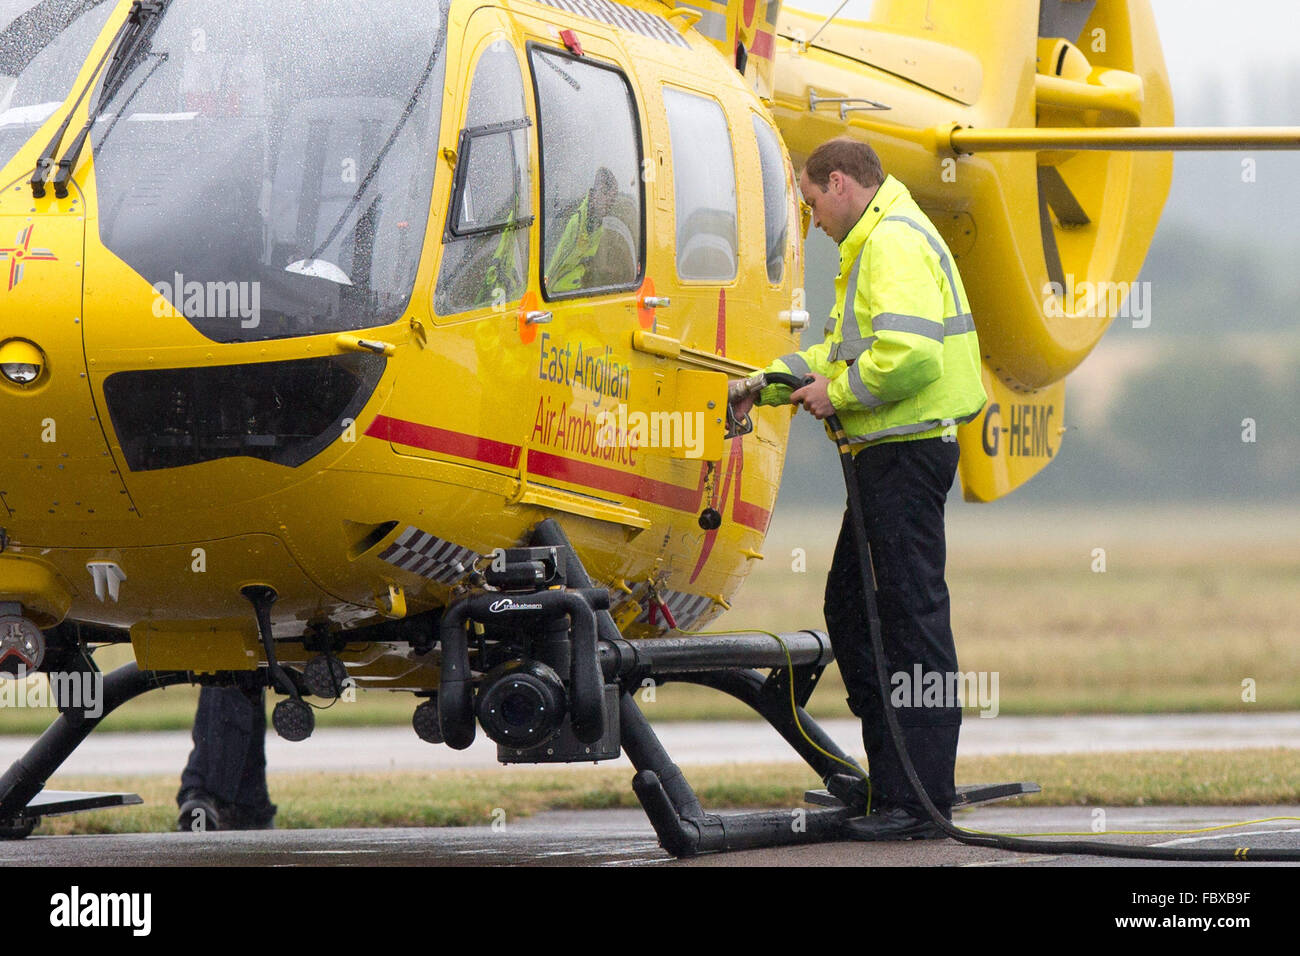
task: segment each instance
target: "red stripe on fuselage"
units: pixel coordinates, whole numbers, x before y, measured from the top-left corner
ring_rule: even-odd
[[[528,459],[529,475],[562,481],[616,494],[690,513],[697,513],[701,508],[705,484],[703,467],[698,487],[694,489],[589,462],[573,459],[530,448]],[[380,415],[364,433],[369,437],[477,462],[509,468],[517,468],[522,450],[520,446]],[[742,502],[737,488],[732,509],[736,522],[764,532],[771,515],[768,510]]]
[[[365,435],[404,445],[507,468],[517,468],[521,452],[520,446],[430,426],[378,415]]]
[[[588,462],[573,459],[530,449],[528,460],[528,470],[531,475],[582,485],[673,508],[681,511],[692,512],[698,509],[701,492],[666,482]]]

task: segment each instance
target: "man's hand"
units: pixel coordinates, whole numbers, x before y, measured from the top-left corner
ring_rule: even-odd
[[[815,374],[811,383],[793,392],[791,396],[791,402],[796,405],[801,405],[805,408],[818,420],[825,420],[835,413],[835,409],[828,396],[829,379],[823,376]]]

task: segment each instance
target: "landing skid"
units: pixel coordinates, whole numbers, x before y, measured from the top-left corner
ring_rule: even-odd
[[[952,806],[953,810],[966,809],[974,806],[1041,792],[1041,788],[1038,784],[1030,782],[1020,782],[1001,784],[976,784],[957,786],[956,796]],[[804,800],[809,804],[826,807],[842,807],[846,805],[828,790],[823,789],[805,791]]]

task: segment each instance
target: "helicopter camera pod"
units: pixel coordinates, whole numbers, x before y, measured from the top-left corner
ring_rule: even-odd
[[[479,722],[487,736],[498,744],[516,748],[530,748],[546,742],[557,734],[567,711],[567,697],[563,682],[555,670],[539,660],[513,660],[500,665],[487,675],[478,696],[477,709]]]
[[[504,764],[568,763],[617,759],[622,752],[619,703],[620,691],[618,683],[604,684],[603,705],[605,733],[596,741],[582,741],[574,732],[572,721],[566,713],[551,738],[532,746],[522,747],[516,742],[498,742],[498,761]]]

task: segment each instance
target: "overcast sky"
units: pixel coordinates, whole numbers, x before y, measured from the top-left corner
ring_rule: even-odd
[[[1296,37],[1297,5],[1293,0],[1237,0],[1231,4],[1218,0],[1151,0],[1177,105],[1186,104],[1190,96],[1198,95],[1205,79],[1221,78],[1234,113],[1224,120],[1259,123],[1300,124],[1300,115],[1296,115],[1296,89],[1281,89],[1282,95],[1262,98],[1257,95],[1247,97],[1241,87],[1251,74],[1289,78],[1300,63],[1300,42]]]

